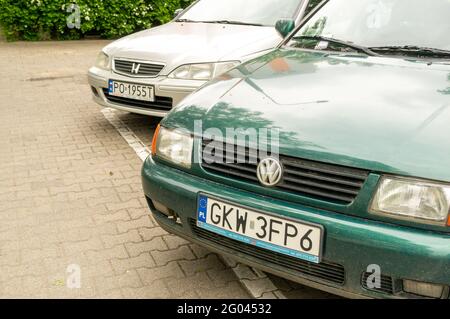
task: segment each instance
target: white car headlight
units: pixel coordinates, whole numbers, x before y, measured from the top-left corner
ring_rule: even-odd
[[[449,217],[450,207],[450,185],[399,177],[386,177],[382,178],[375,196],[372,203],[371,212],[381,214],[388,214],[393,217],[402,218],[410,218],[427,223],[433,223],[445,225]]]
[[[189,134],[175,130],[167,129],[159,126],[155,133],[154,140],[152,146],[152,154],[156,156],[186,168],[190,168],[192,163],[193,137]]]
[[[207,81],[217,77],[226,72],[230,70],[241,63],[238,61],[233,61],[229,62],[212,63],[200,64],[192,64],[184,65],[179,67],[169,74],[169,78],[191,80],[200,80]]]
[[[110,70],[111,66],[110,63],[110,59],[108,55],[106,55],[103,51],[98,54],[97,59],[95,65],[97,67],[106,70]]]

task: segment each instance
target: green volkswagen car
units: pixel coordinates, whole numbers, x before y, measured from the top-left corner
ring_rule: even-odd
[[[343,296],[357,298],[450,298],[450,0],[331,0],[324,1],[294,29],[289,20],[280,21],[277,26],[280,32],[289,32],[287,39],[270,53],[240,65],[204,86],[186,99],[164,118],[154,135],[152,154],[146,161],[142,171],[144,192],[153,216],[164,229],[221,254],[230,256],[241,262],[302,284]]]

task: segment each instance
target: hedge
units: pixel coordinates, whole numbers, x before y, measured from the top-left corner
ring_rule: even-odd
[[[170,21],[176,9],[188,6],[193,0],[78,0],[74,1],[66,0],[0,0],[0,23],[8,40],[19,40],[78,39],[84,36],[93,34],[108,38],[117,38],[125,35]],[[81,20],[80,29],[75,28],[71,29],[67,27],[67,18],[71,13],[67,11],[67,7],[74,3],[79,6]]]
[[[117,38],[141,30],[165,23],[171,20],[176,9],[186,7],[194,0],[0,0],[0,23],[7,39],[11,41],[18,40],[79,39],[87,35],[97,35],[107,38]],[[71,29],[67,27],[67,18],[70,14],[66,9],[73,3],[77,4],[80,9],[81,24],[79,29],[75,28]],[[312,9],[321,0],[311,0],[308,10]]]

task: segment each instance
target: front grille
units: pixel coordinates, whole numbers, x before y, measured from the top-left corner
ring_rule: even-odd
[[[133,61],[124,60],[118,59],[114,59],[114,68],[116,72],[134,76],[145,76],[154,77],[160,74],[165,65],[160,64],[150,63],[144,63]],[[137,69],[137,73],[135,72]]]
[[[155,101],[153,102],[137,100],[126,98],[113,96],[109,95],[109,90],[104,87],[103,92],[107,100],[113,103],[129,106],[137,107],[154,110],[161,111],[168,111],[172,109],[173,105],[173,99],[169,97],[165,97],[155,96]]]
[[[351,204],[357,196],[368,177],[368,171],[291,157],[281,155],[279,158],[284,168],[284,172],[282,181],[276,188],[276,189],[328,201],[332,201],[341,204]],[[262,158],[258,155],[256,159],[254,154],[259,154],[246,147],[244,155],[243,148],[234,145],[230,145],[214,142],[214,146],[211,154],[207,154],[203,151],[202,162],[202,167],[206,170],[216,174],[234,178],[248,182],[259,184],[257,176],[257,165]],[[203,139],[203,150],[212,141]],[[245,155],[245,163],[242,164],[238,162],[238,158],[243,159]],[[231,155],[227,150],[234,148],[234,152]]]
[[[368,277],[373,274],[365,272],[362,276],[361,280],[361,284],[365,289],[392,295],[394,292],[394,286],[392,278],[389,276],[381,275],[381,284],[380,288],[369,288],[368,285]]]
[[[197,226],[195,220],[190,220],[190,223],[195,235],[200,238],[215,244],[258,259],[261,264],[271,263],[295,271],[300,275],[304,275],[314,277],[314,278],[343,285],[345,281],[345,272],[344,267],[340,265],[323,262],[319,264],[312,263],[278,253],[270,251],[254,246],[239,242],[203,229]]]

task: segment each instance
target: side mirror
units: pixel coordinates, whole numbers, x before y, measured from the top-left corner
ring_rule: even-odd
[[[281,19],[276,22],[275,28],[284,39],[288,34],[294,30],[295,26],[295,21],[291,19]]]
[[[173,18],[175,19],[185,10],[180,8],[178,9],[176,9],[174,13]]]

